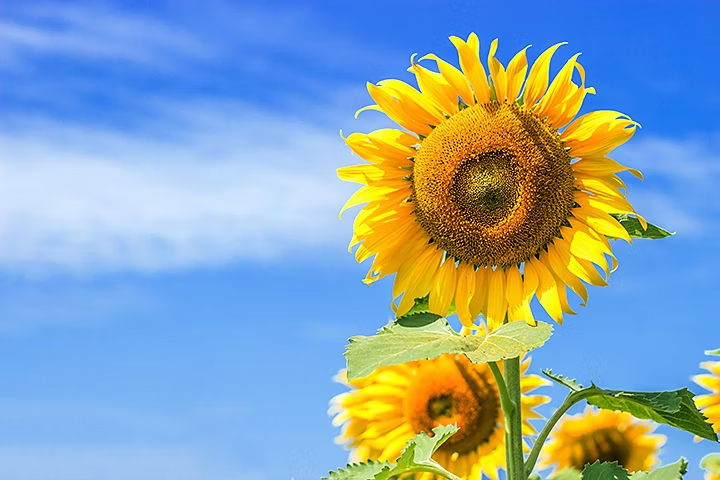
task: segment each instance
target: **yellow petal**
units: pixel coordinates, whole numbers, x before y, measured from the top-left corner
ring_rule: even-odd
[[[491,74],[492,81],[495,89],[496,97],[498,102],[503,103],[507,98],[507,74],[501,62],[494,57],[498,46],[498,39],[494,39],[491,44],[488,60],[488,64]]]
[[[426,137],[432,130],[429,124],[424,124],[416,120],[414,116],[406,111],[397,99],[396,99],[388,92],[378,86],[368,83],[367,87],[371,96],[376,102],[381,111],[387,115],[392,120],[401,126],[407,129],[415,132]]]
[[[468,105],[473,105],[474,101],[470,84],[461,71],[451,64],[446,62],[433,54],[427,54],[419,60],[430,59],[436,61],[440,72],[448,83],[452,86],[457,94]]]
[[[415,74],[419,86],[424,95],[430,98],[439,109],[450,116],[458,112],[459,109],[457,92],[455,90],[440,73],[433,72],[414,62],[414,54],[411,60],[411,66],[408,70]]]
[[[633,243],[628,233],[620,223],[608,214],[598,209],[587,206],[581,206],[581,208],[572,208],[572,214],[581,221],[601,234],[614,238],[621,238],[629,243]]]
[[[508,303],[508,308],[507,312],[509,321],[524,320],[523,303],[523,283],[521,274],[517,266],[513,265],[506,268],[506,299]]]
[[[488,103],[490,99],[489,87],[487,81],[487,76],[484,68],[479,58],[478,52],[473,50],[470,45],[458,37],[450,37],[450,39],[458,51],[460,65],[462,70],[472,87],[475,98],[478,103]]]
[[[525,91],[525,103],[529,109],[536,104],[546,92],[549,80],[549,72],[550,60],[557,49],[568,42],[563,42],[554,45],[543,52],[533,64],[528,75],[528,79]]]
[[[549,244],[546,252],[541,252],[541,259],[545,256],[546,263],[557,277],[583,300],[582,306],[585,306],[587,299],[587,290],[583,283],[572,273],[571,273],[563,262],[554,245]]]
[[[533,326],[537,325],[530,307],[530,303],[539,286],[539,279],[535,268],[531,264],[530,262],[524,262],[523,285],[523,303],[524,319],[529,325]]]
[[[624,114],[614,111],[602,110],[588,113],[576,119],[566,127],[561,136],[569,150],[569,154],[574,158],[595,157],[601,157],[631,138],[639,125]]]
[[[470,308],[470,302],[474,295],[476,284],[475,286],[476,276],[475,271],[472,265],[461,263],[458,267],[458,277],[455,296],[455,304],[457,313],[462,325],[469,326],[473,324],[477,316],[473,316]]]
[[[505,275],[500,267],[495,269],[488,269],[488,286],[487,309],[486,316],[488,324],[488,328],[490,332],[502,325],[507,311],[507,302],[505,296]]]
[[[558,286],[554,277],[550,270],[539,260],[533,257],[524,265],[531,265],[538,277],[538,284],[536,293],[538,300],[550,317],[558,323],[562,325],[563,311],[558,292],[558,288],[564,288],[564,286]]]
[[[432,312],[442,316],[446,316],[454,297],[457,279],[457,268],[453,259],[447,258],[440,268],[437,271],[432,283],[433,284],[429,299],[429,310]]]
[[[507,98],[509,102],[514,102],[519,97],[526,74],[527,74],[528,64],[526,53],[527,49],[531,46],[527,46],[515,55],[508,65],[507,72]]]
[[[470,302],[469,308],[470,308],[471,317],[475,319],[482,313],[486,312],[487,307],[487,303],[489,283],[489,278],[488,269],[484,267],[479,267],[475,273],[475,290]]]

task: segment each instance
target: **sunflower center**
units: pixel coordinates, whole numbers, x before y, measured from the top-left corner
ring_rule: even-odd
[[[617,461],[619,465],[627,467],[630,456],[630,444],[623,434],[615,429],[601,429],[592,432],[580,438],[578,442],[581,448],[577,451],[573,449],[573,453],[570,464],[581,471],[587,463],[594,463],[597,459],[601,462],[612,462]]]
[[[530,112],[514,104],[500,104],[495,102],[466,108],[439,125],[424,139],[416,157],[412,177],[412,199],[418,220],[425,231],[437,244],[455,258],[477,266],[495,266],[518,265],[536,254],[559,234],[560,227],[569,215],[573,203],[574,181],[571,158],[566,151],[558,132]]]
[[[501,413],[498,394],[491,374],[487,366],[475,366],[463,357],[445,356],[434,362],[425,364],[414,372],[404,403],[405,412],[415,432],[425,432],[430,434],[433,427],[456,423],[461,429],[439,448],[449,453],[465,454],[490,441],[499,427]]]

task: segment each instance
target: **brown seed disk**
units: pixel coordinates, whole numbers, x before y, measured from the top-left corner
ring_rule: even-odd
[[[631,452],[629,441],[616,429],[608,428],[590,432],[576,441],[580,447],[572,450],[571,459],[571,465],[581,471],[587,463],[593,463],[598,460],[601,462],[613,462],[617,461],[621,466],[627,467]]]
[[[449,453],[465,454],[489,441],[496,429],[501,428],[497,422],[500,415],[500,405],[496,387],[489,368],[485,365],[473,365],[465,357],[447,356],[424,365],[415,371],[404,402],[405,413],[415,432],[431,433],[433,427],[456,423],[461,429],[439,448]]]
[[[569,215],[573,202],[574,180],[570,157],[565,149],[558,132],[530,112],[518,106],[494,102],[466,108],[437,126],[423,142],[417,154],[411,178],[416,216],[424,231],[442,248],[455,258],[477,266],[495,266],[518,265],[536,254],[559,234],[560,227]]]

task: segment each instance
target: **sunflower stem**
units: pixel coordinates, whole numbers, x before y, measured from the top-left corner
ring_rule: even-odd
[[[527,480],[524,465],[522,435],[522,428],[521,389],[520,382],[521,376],[520,357],[504,360],[504,375],[509,405],[509,412],[505,410],[506,452],[508,480]]]
[[[527,477],[532,473],[542,448],[547,438],[554,427],[563,415],[574,405],[590,396],[586,391],[577,391],[569,394],[565,399],[561,406],[554,412],[539,434],[525,463],[524,472]]]

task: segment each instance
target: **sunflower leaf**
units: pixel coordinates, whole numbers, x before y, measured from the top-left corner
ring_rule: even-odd
[[[433,435],[431,438],[423,432],[412,438],[407,444],[394,466],[389,466],[384,468],[374,476],[374,480],[388,480],[399,476],[406,473],[417,472],[429,472],[453,480],[460,480],[458,477],[444,469],[443,467],[431,458],[432,454],[451,436],[459,430],[457,426],[453,425],[441,426],[433,428]]]
[[[651,472],[636,472],[630,475],[630,480],[681,480],[687,471],[687,461],[683,458],[674,463],[657,469]]]
[[[686,388],[674,391],[656,392],[633,392],[602,389],[594,385],[581,391],[587,399],[588,403],[604,409],[617,410],[627,412],[640,419],[646,419],[679,428],[709,440],[718,441],[718,437],[704,415],[696,407],[693,400],[694,394]]]
[[[584,469],[580,478],[583,480],[629,480],[630,478],[629,474],[626,469],[621,466],[616,462],[602,463],[598,460],[591,464],[587,464]]]
[[[552,373],[552,369],[545,369],[541,372],[550,379],[568,388],[572,391],[576,392],[582,390],[583,387],[574,379],[560,375]]]
[[[647,229],[644,230],[638,218],[625,214],[611,214],[625,229],[632,238],[659,239],[674,235],[676,232],[671,232],[650,223],[647,224]]]
[[[718,350],[708,350],[704,352],[707,356],[708,355],[720,356],[720,349],[716,349]]]
[[[444,354],[465,354],[473,363],[483,363],[517,357],[524,353],[540,346],[550,337],[552,328],[549,324],[538,322],[537,327],[532,327],[523,322],[512,322],[502,326],[488,335],[462,336],[453,330],[446,319],[427,317],[425,313],[416,313],[412,315],[406,315],[384,327],[374,336],[355,336],[350,338],[345,354],[348,366],[346,375],[349,380],[367,375],[379,367],[404,363],[418,360],[435,358]]]
[[[389,462],[376,462],[369,460],[365,463],[360,463],[348,464],[345,468],[330,472],[328,477],[323,477],[322,480],[374,480],[376,475],[384,469],[392,467]]]

